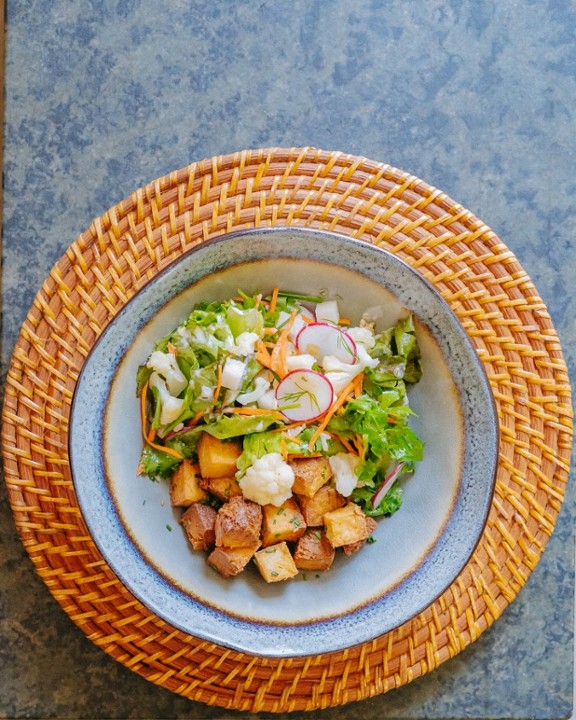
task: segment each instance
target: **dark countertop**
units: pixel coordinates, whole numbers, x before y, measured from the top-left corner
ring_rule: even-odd
[[[576,3],[452,0],[403,2],[294,0],[252,3],[235,0],[80,2],[76,0],[7,0],[2,369],[4,377],[21,323],[50,268],[91,220],[152,179],[200,159],[247,148],[309,145],[361,155],[399,167],[440,188],[486,222],[514,253],[533,280],[552,317],[574,383],[576,336],[576,252],[574,214],[576,150]],[[573,699],[574,491],[571,483],[554,533],[539,565],[505,614],[471,646],[432,673],[400,689],[358,704],[310,713],[310,718],[570,718]],[[151,684],[108,657],[73,624],[36,573],[17,534],[3,483],[0,489],[0,717],[117,718],[229,718],[249,716],[193,703]]]

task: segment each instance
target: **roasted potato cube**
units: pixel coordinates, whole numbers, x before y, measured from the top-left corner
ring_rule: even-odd
[[[369,527],[366,521],[367,517],[362,511],[360,507],[354,503],[349,503],[345,506],[329,512],[324,515],[324,522],[326,530],[326,535],[328,539],[334,547],[340,547],[353,544],[366,539],[370,533]]]
[[[342,546],[342,549],[345,554],[349,556],[359,551],[366,543],[369,537],[377,526],[377,522],[372,517],[366,516],[365,517],[368,531],[368,535],[363,539],[351,544],[349,544]]]
[[[235,474],[237,469],[236,462],[242,451],[242,446],[240,442],[228,440],[221,440],[214,437],[208,433],[204,432],[199,439],[197,449],[199,466],[202,477],[209,478],[229,477]]]
[[[293,470],[295,477],[293,488],[294,493],[308,497],[312,497],[318,490],[321,487],[329,481],[332,476],[332,471],[327,458],[323,457],[317,458],[297,458],[290,461],[289,463]]]
[[[208,505],[200,503],[193,503],[182,515],[179,522],[183,527],[192,546],[196,550],[207,550],[214,546],[215,542],[215,525],[217,514],[216,510]]]
[[[215,532],[216,546],[232,548],[239,547],[253,547],[260,544],[260,534],[262,522],[262,510],[261,506],[240,496],[232,498],[218,510],[215,526]]]
[[[303,495],[298,495],[297,498],[306,523],[308,527],[318,527],[324,525],[324,515],[328,512],[332,511],[343,506],[346,502],[345,498],[329,485],[323,485],[311,498]]]
[[[297,540],[305,532],[306,526],[304,518],[297,503],[293,498],[290,498],[280,506],[268,505],[263,506],[263,520],[262,543],[264,547],[284,541],[288,542]]]
[[[189,507],[192,503],[198,502],[207,498],[207,494],[201,486],[198,469],[189,459],[184,459],[172,476],[170,486],[170,498],[172,506],[180,506]]]
[[[319,529],[309,530],[297,541],[293,556],[296,566],[300,569],[318,571],[324,571],[330,569],[335,557],[335,550],[323,531]]]
[[[200,485],[210,494],[225,502],[229,500],[233,497],[242,495],[242,491],[235,476],[229,477],[203,478]]]
[[[258,546],[251,547],[236,547],[232,548],[226,547],[216,547],[210,554],[207,559],[208,564],[220,573],[225,578],[231,577],[236,575],[243,571],[252,558]]]
[[[282,542],[257,551],[254,556],[255,562],[264,580],[269,583],[281,581],[289,579],[298,574],[298,569],[295,564],[294,560],[286,543]]]

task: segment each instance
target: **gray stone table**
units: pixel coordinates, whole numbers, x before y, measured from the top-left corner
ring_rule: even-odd
[[[200,159],[247,148],[309,146],[361,155],[402,169],[445,191],[488,224],[516,255],[546,303],[562,342],[573,382],[576,338],[576,3],[572,0],[353,0],[258,0],[7,0],[5,196],[2,296],[2,366],[4,375],[22,322],[49,269],[91,220],[151,180]],[[574,491],[571,484],[555,530],[543,558],[519,595],[494,626],[465,651],[430,674],[398,690],[357,704],[309,714],[311,718],[558,718],[571,716],[573,692]],[[35,571],[17,535],[3,482],[0,491],[0,718],[232,718],[245,716],[191,702],[149,683],[109,657],[88,640],[61,609]]]

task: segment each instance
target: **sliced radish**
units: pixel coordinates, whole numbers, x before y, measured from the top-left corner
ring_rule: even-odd
[[[372,498],[372,506],[375,510],[385,497],[390,489],[401,473],[404,467],[404,463],[402,461],[394,467],[386,477],[382,485],[374,495]]]
[[[296,344],[299,351],[313,355],[319,361],[326,356],[334,356],[341,361],[351,364],[356,361],[357,349],[354,341],[347,333],[336,326],[328,323],[317,322],[308,324],[300,330],[296,339]]]
[[[333,388],[329,380],[316,371],[304,369],[298,369],[287,374],[276,387],[276,396],[278,407],[287,418],[292,421],[308,421],[322,416],[330,407],[334,398]]]

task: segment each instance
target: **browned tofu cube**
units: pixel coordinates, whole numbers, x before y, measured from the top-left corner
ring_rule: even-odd
[[[367,526],[368,534],[365,538],[354,543],[342,546],[342,549],[345,554],[349,556],[359,551],[366,543],[369,537],[377,526],[377,522],[371,517],[365,516]]]
[[[233,548],[223,547],[216,547],[210,554],[207,559],[208,564],[219,572],[219,574],[226,578],[234,576],[243,571],[254,555],[257,547],[237,547]]]
[[[185,459],[178,467],[171,478],[170,489],[170,498],[172,506],[182,506],[187,507],[195,502],[199,502],[207,498],[207,493],[201,486],[200,481],[201,479],[197,468],[189,459]]]
[[[293,498],[290,498],[280,506],[269,505],[263,506],[263,514],[262,543],[264,547],[284,541],[288,542],[297,540],[305,532],[306,524],[303,516],[297,503]]]
[[[208,478],[203,478],[200,485],[210,494],[225,502],[236,496],[242,495],[242,491],[235,476],[230,477]]]
[[[202,477],[209,478],[229,477],[234,475],[237,469],[236,462],[242,451],[242,445],[239,441],[223,440],[217,439],[208,433],[204,432],[200,437],[197,448],[199,466]]]
[[[323,457],[317,458],[297,458],[290,461],[289,463],[293,470],[295,477],[293,488],[294,493],[308,497],[312,497],[318,490],[321,487],[329,481],[332,476],[332,471],[327,458]]]
[[[262,576],[266,582],[271,583],[290,579],[298,574],[298,569],[295,564],[294,560],[286,543],[282,542],[275,545],[270,546],[257,551],[254,556],[255,562]]]
[[[311,497],[300,495],[297,498],[306,523],[308,527],[318,527],[324,525],[324,515],[329,512],[341,507],[346,504],[345,498],[341,495],[330,485],[324,485]]]
[[[193,503],[182,515],[179,522],[183,527],[192,546],[196,550],[207,550],[214,546],[215,542],[215,527],[217,512],[213,508],[208,505],[200,503]]]
[[[353,544],[366,539],[370,533],[369,527],[366,521],[367,517],[363,512],[359,506],[354,503],[349,503],[345,506],[329,512],[325,514],[324,519],[326,534],[328,539],[334,547],[340,547]]]
[[[232,498],[218,510],[215,526],[215,532],[216,546],[232,548],[241,547],[252,547],[260,545],[260,532],[262,524],[262,510],[261,506],[240,496]]]
[[[309,530],[297,541],[293,556],[296,566],[300,569],[318,571],[324,571],[330,569],[335,557],[335,550],[321,529],[315,529]]]

